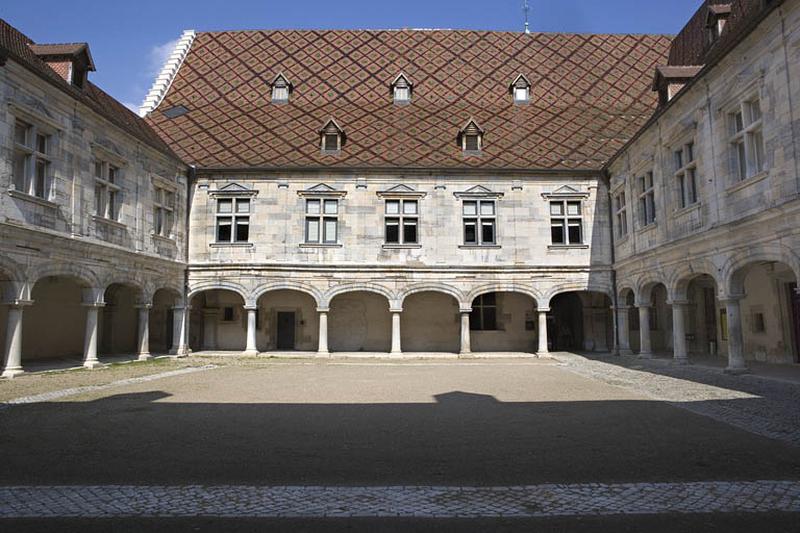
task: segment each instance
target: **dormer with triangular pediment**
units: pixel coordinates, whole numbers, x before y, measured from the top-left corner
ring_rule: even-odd
[[[458,136],[458,144],[465,155],[479,155],[482,149],[483,145],[484,130],[480,127],[474,119],[470,118],[460,130]]]
[[[273,104],[283,104],[288,103],[290,95],[293,89],[293,85],[285,75],[281,72],[276,76],[271,84],[272,90],[272,95],[271,100]]]
[[[390,86],[394,99],[394,103],[400,105],[411,103],[413,85],[409,78],[402,72],[395,77]]]
[[[340,152],[345,144],[346,138],[344,131],[334,119],[331,117],[319,132],[322,152],[326,154],[336,154]]]
[[[514,103],[519,104],[529,103],[531,83],[523,74],[519,74],[511,84],[509,89],[513,97]]]

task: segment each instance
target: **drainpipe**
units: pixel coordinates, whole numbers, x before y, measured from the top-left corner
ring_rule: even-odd
[[[189,331],[190,313],[188,297],[188,284],[189,274],[188,270],[189,262],[189,231],[191,202],[191,187],[196,178],[196,165],[189,165],[189,169],[187,181],[187,189],[185,217],[184,259],[185,263],[184,274],[183,295],[184,299],[185,327],[185,343],[187,354],[189,350]]]
[[[613,335],[615,352],[614,355],[619,355],[619,338],[618,309],[617,281],[615,265],[615,239],[613,210],[610,183],[610,177],[607,169],[603,169],[601,179],[605,181],[606,186],[608,217],[609,215],[610,245],[610,255],[612,268],[611,273],[613,294],[612,299]]]

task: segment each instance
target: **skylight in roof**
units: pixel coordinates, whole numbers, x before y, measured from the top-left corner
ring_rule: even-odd
[[[189,112],[188,108],[182,105],[178,105],[170,108],[164,111],[163,113],[167,118],[172,119],[177,118]]]

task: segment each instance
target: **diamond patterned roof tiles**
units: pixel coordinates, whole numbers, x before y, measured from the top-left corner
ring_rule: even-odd
[[[657,98],[650,88],[654,66],[666,63],[670,37],[649,35],[595,35],[434,30],[404,30],[400,31],[244,31],[199,33],[163,101],[146,119],[184,160],[203,168],[440,168],[598,170],[644,124],[656,108]],[[485,131],[482,155],[465,157],[457,143],[458,130],[472,117]],[[338,155],[322,154],[318,131],[332,117],[346,133],[347,141]],[[415,82],[411,105],[394,105],[389,86],[401,71]],[[270,82],[281,72],[293,83],[290,103],[277,105],[270,103]],[[508,86],[521,73],[532,83],[530,104],[514,105]],[[189,113],[171,120],[161,112],[177,105],[187,106]]]

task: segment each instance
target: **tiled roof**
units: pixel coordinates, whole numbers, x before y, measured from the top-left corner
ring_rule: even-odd
[[[577,34],[402,30],[398,31],[246,31],[199,33],[159,107],[147,119],[184,160],[203,168],[446,168],[598,170],[654,112],[658,101],[650,86],[654,67],[665,62],[671,38],[651,35],[581,35]],[[459,130],[471,117],[486,130],[482,155],[465,157],[457,143]],[[343,129],[348,140],[338,155],[322,154],[318,132],[332,117]],[[401,71],[415,83],[411,105],[394,105],[389,86]],[[289,104],[271,105],[269,83],[281,72],[294,84]],[[508,87],[520,73],[532,83],[530,105],[514,105]],[[170,120],[162,112],[182,104],[190,112]]]
[[[4,20],[0,18],[0,55],[8,56],[84,104],[129,134],[152,147],[172,157],[177,157],[171,149],[145,121],[92,83],[88,81],[82,90],[77,88],[66,82],[63,76],[54,70],[36,55],[35,49],[58,50],[59,54],[51,51],[52,55],[69,54],[67,50],[80,51],[81,43],[65,45],[38,45]]]

